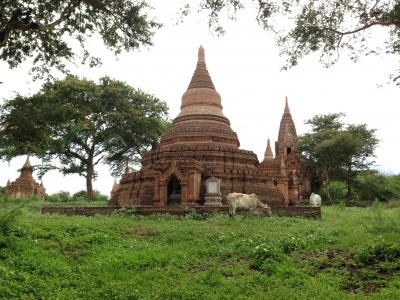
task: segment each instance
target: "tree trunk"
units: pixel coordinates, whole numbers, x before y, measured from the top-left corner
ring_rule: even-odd
[[[346,182],[347,186],[347,193],[346,197],[348,201],[351,200],[352,194],[352,189],[351,184],[352,186],[351,170],[351,166],[349,163],[348,165]]]
[[[93,161],[91,160],[89,160],[89,162],[87,166],[86,185],[87,191],[87,197],[89,201],[92,201],[94,198],[93,185],[92,185],[94,170]]]
[[[330,190],[329,186],[330,182],[329,174],[327,168],[326,170],[325,168],[323,173],[324,173],[326,189],[329,202],[331,203],[329,204],[333,204],[332,195],[331,197]]]

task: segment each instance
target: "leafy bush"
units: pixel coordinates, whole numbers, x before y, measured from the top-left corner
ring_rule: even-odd
[[[346,199],[346,194],[347,192],[345,183],[341,181],[332,181],[329,185],[329,191],[333,200],[336,202],[342,201]],[[328,199],[327,193],[327,189],[325,186],[320,189],[319,193],[321,194],[322,199]]]
[[[385,176],[385,184],[390,194],[390,198],[400,200],[400,173],[399,175],[387,176]]]
[[[370,264],[374,264],[383,261],[389,261],[400,258],[400,246],[392,243],[388,242],[382,240],[366,248],[362,248],[355,256],[355,259],[360,263],[366,265]]]
[[[11,229],[16,222],[18,217],[22,214],[21,207],[17,207],[10,210],[3,211],[0,215],[0,233],[4,236],[10,235],[9,234]]]
[[[68,202],[72,201],[72,198],[69,192],[68,192],[60,191],[62,192],[55,193],[51,195],[45,195],[45,201],[48,202],[54,202],[52,203],[59,202]]]
[[[390,233],[391,232],[398,230],[399,226],[399,219],[400,215],[399,213],[395,214],[395,210],[390,214],[385,208],[385,204],[379,202],[375,200],[372,205],[369,212],[368,221],[367,227],[371,232],[380,234],[386,232]]]
[[[292,237],[285,237],[279,241],[279,244],[281,248],[284,253],[288,254],[294,251],[301,249],[305,247],[305,240],[300,238],[291,236]]]
[[[82,190],[72,195],[72,201],[77,201],[75,202],[82,201],[86,201],[88,200],[87,196],[87,192],[84,190]],[[100,192],[95,190],[94,193],[93,201],[108,201],[108,197],[106,195],[102,195]]]
[[[118,216],[122,217],[131,216],[137,215],[137,211],[135,207],[128,207],[126,208],[122,208],[115,211],[114,211],[112,215],[114,216]]]
[[[204,214],[198,213],[195,211],[191,211],[185,215],[185,219],[194,220],[206,220],[209,216],[209,214],[203,213]]]
[[[354,195],[360,200],[374,201],[372,200],[377,199],[380,201],[386,201],[394,197],[394,193],[390,189],[387,183],[387,176],[385,176],[376,172],[370,172],[357,176],[354,182]]]
[[[274,261],[281,261],[283,256],[280,247],[273,241],[269,239],[264,239],[266,240],[262,243],[257,245],[254,249],[251,255],[251,266],[254,268],[260,269],[265,264],[263,263]]]
[[[392,175],[390,176],[382,174],[375,170],[370,170],[358,175],[353,182],[352,187],[352,198],[356,200],[372,201],[377,198],[380,201],[387,201],[392,199],[396,199],[400,200],[400,175]],[[347,200],[347,187],[345,182],[341,181],[332,181],[329,185],[329,190],[333,200],[338,202]],[[319,191],[322,199],[327,199],[327,187],[323,186]]]

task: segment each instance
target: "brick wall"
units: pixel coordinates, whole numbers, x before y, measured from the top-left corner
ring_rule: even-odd
[[[211,213],[215,211],[226,213],[228,212],[228,206],[224,206],[216,208],[200,206],[188,208],[172,207],[138,206],[134,208],[137,214],[143,215],[160,214],[167,213],[173,215],[184,215],[189,212],[206,213]],[[78,215],[93,216],[97,214],[108,215],[121,209],[117,207],[43,207],[41,210],[42,213],[54,214],[54,213],[66,215]],[[320,218],[321,216],[321,211],[320,207],[272,207],[272,215],[285,216],[292,216],[301,217]],[[238,210],[238,214],[247,214],[248,211]]]

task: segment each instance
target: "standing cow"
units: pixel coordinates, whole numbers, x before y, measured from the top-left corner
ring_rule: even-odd
[[[239,208],[248,209],[252,214],[256,208],[261,208],[267,210],[268,215],[271,215],[271,209],[268,205],[261,202],[258,198],[256,194],[252,193],[252,194],[231,193],[227,195],[227,200],[229,207],[229,216],[234,217],[236,213],[236,209]]]
[[[321,205],[321,196],[317,194],[312,193],[310,196],[309,202],[311,206],[316,207],[320,207]]]

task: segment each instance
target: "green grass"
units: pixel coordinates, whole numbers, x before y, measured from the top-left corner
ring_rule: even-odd
[[[267,218],[237,216],[234,220],[223,214],[217,214],[202,220],[194,214],[181,218],[166,215],[145,217],[120,215],[88,217],[78,216],[40,215],[38,202],[30,202],[19,216],[8,222],[7,230],[0,234],[0,299],[365,299],[400,299],[400,208],[389,208],[383,205],[375,205],[369,208],[323,207],[321,220],[278,217]],[[1,202],[0,222],[17,205],[15,201]]]

